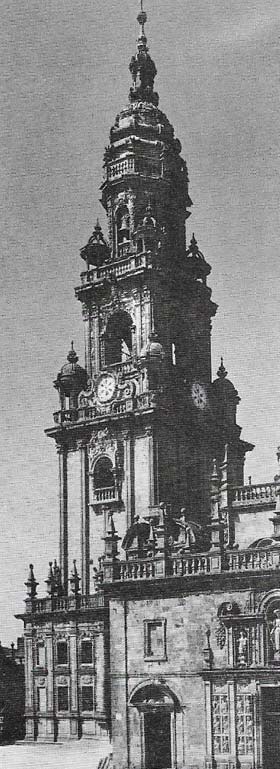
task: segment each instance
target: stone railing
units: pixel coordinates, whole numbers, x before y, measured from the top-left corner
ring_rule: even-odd
[[[106,278],[110,278],[113,274],[117,278],[142,268],[146,268],[149,264],[150,256],[150,252],[144,252],[140,254],[128,253],[131,249],[131,244],[125,244],[120,247],[120,255],[125,253],[125,258],[120,258],[119,260],[112,262],[100,267],[94,267],[86,272],[81,273],[81,285],[85,286],[91,283],[94,284],[102,281]]]
[[[132,156],[122,160],[115,162],[111,162],[108,168],[107,177],[110,180],[119,178],[124,175],[134,173],[135,169],[135,161],[133,156]]]
[[[29,613],[41,614],[52,613],[62,613],[70,611],[75,611],[83,609],[94,610],[104,609],[104,595],[101,593],[97,593],[89,596],[82,595],[74,596],[75,595],[60,597],[53,597],[37,598],[33,600],[26,600],[26,612]]]
[[[123,362],[115,363],[105,367],[107,372],[108,371],[113,371],[117,376],[120,375],[124,377],[132,373],[135,374],[137,369],[136,367],[136,363],[133,359],[129,359]]]
[[[275,546],[268,548],[226,551],[222,554],[215,550],[204,553],[187,553],[173,556],[161,554],[147,558],[122,561],[116,559],[112,561],[104,561],[104,583],[133,581],[156,580],[164,578],[191,578],[208,577],[218,574],[225,574],[230,573],[241,574],[245,572],[257,573],[280,570],[280,547]]]
[[[201,574],[206,574],[211,572],[211,554],[189,554],[182,556],[177,556],[171,559],[171,576],[183,576]]]
[[[267,503],[273,503],[276,501],[278,488],[280,490],[280,483],[267,483],[265,484],[255,484],[235,487],[232,489],[233,495],[233,499],[232,503],[233,507],[239,507]]]
[[[78,418],[78,410],[76,409],[70,409],[66,410],[62,410],[54,413],[53,416],[55,424],[69,423],[76,422]]]
[[[155,559],[147,560],[141,560],[121,562],[119,572],[119,579],[122,581],[131,580],[152,579],[156,577],[156,568],[157,562]]]
[[[105,488],[96,488],[94,491],[94,504],[102,503],[110,501],[115,501],[116,499],[116,491],[115,487],[109,487]]]
[[[224,570],[231,572],[249,572],[275,570],[279,569],[280,565],[280,549],[276,547],[267,549],[266,548],[242,550],[237,550],[226,552],[225,557]]]

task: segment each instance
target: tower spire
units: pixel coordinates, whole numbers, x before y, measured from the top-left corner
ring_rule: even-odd
[[[140,0],[140,12],[138,13],[137,20],[141,28],[137,43],[137,51],[136,55],[132,57],[129,68],[132,75],[133,84],[130,90],[130,101],[148,102],[157,106],[159,99],[158,94],[153,90],[155,77],[157,73],[156,67],[148,52],[147,39],[145,32],[145,25],[147,21],[147,15],[143,7],[143,0]]]
[[[147,15],[143,7],[143,0],[140,0],[140,11],[137,17],[137,19],[142,29],[142,37],[145,37],[145,24],[147,21]]]

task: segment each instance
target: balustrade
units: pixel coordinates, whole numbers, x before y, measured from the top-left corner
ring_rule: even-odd
[[[272,570],[278,569],[280,565],[280,549],[276,548],[270,549],[261,548],[263,549],[250,549],[241,551],[237,550],[226,553],[225,564],[225,569],[232,572]]]
[[[81,285],[84,286],[90,283],[94,284],[107,278],[110,278],[111,275],[118,277],[134,271],[136,269],[145,268],[147,265],[148,253],[145,252],[139,255],[133,253],[129,253],[131,250],[131,242],[120,244],[118,252],[119,257],[118,261],[112,262],[99,267],[94,267],[88,271],[83,272],[81,275]]]
[[[280,569],[280,548],[274,547],[272,548],[250,549],[241,551],[237,550],[228,551],[222,556],[212,552],[204,553],[188,553],[171,556],[157,556],[141,560],[116,561],[118,568],[114,573],[114,577],[104,581],[124,581],[147,580],[163,578],[194,577],[229,572],[239,573],[249,572],[274,571]],[[158,569],[159,564],[162,568]]]
[[[33,613],[40,614],[54,612],[62,612],[83,609],[100,609],[104,608],[104,595],[101,593],[97,593],[90,596],[81,595],[75,596],[74,595],[58,597],[48,597],[36,599],[31,604],[27,606],[27,610]]]
[[[200,574],[211,573],[211,559],[208,554],[204,555],[196,554],[189,554],[191,555],[177,556],[171,560],[172,564],[172,576],[183,576]]]
[[[97,489],[97,487],[94,491],[94,502],[97,503],[101,503],[110,501],[114,501],[116,498],[116,494],[115,487],[108,487],[106,488],[101,488]]]
[[[141,580],[151,579],[155,578],[155,562],[152,558],[148,560],[124,561],[120,563],[119,579],[122,581],[131,580]]]
[[[275,502],[277,494],[277,490],[280,489],[279,483],[267,483],[265,484],[258,484],[234,487],[233,490],[233,506],[243,506]]]
[[[135,164],[134,157],[129,157],[125,159],[114,163],[111,163],[108,169],[108,178],[109,180],[118,178],[126,174],[134,173],[135,169]]]

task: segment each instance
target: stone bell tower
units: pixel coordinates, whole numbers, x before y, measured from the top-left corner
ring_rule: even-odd
[[[82,504],[87,520],[82,512],[84,589],[89,585],[89,562],[101,556],[109,515],[116,511],[118,533],[122,537],[136,515],[149,515],[149,510],[163,500],[178,507],[183,505],[198,519],[203,520],[207,513],[211,451],[209,441],[211,429],[211,356],[210,343],[211,319],[217,310],[206,282],[211,269],[200,251],[194,235],[187,250],[185,224],[191,208],[187,167],[181,156],[181,145],[168,118],[158,107],[159,98],[154,89],[156,67],[148,51],[145,29],[146,13],[142,10],[138,16],[140,31],[136,53],[129,64],[132,80],[128,105],[117,115],[104,156],[104,180],[101,188],[102,202],[108,218],[109,242],[105,239],[98,222],[87,244],[80,252],[86,266],[75,294],[81,302],[85,328],[87,385],[79,394],[77,408],[57,418],[62,422],[55,431],[48,431],[60,443],[63,434],[64,453],[81,446],[86,455],[87,465],[83,465]]]
[[[235,420],[239,397],[222,364],[216,381],[211,384],[211,320],[217,309],[206,281],[211,271],[193,234],[187,248],[185,225],[192,205],[186,164],[181,155],[181,146],[166,115],[158,107],[159,98],[153,87],[157,69],[149,54],[145,32],[146,14],[142,9],[137,18],[140,26],[137,50],[129,65],[132,78],[128,105],[117,115],[105,153],[101,201],[107,215],[109,238],[105,239],[98,221],[81,254],[84,265],[76,295],[82,306],[86,354],[85,368],[80,365],[73,345],[54,383],[59,395],[59,408],[46,435],[54,439],[58,451],[60,514],[59,562],[49,561],[46,598],[37,597],[37,583],[30,565],[24,621],[25,625],[27,739],[46,741],[87,738],[108,739],[115,707],[109,684],[110,661],[109,641],[112,636],[109,583],[163,576],[182,576],[181,551],[208,547],[211,528],[211,558],[220,565],[221,524],[229,533],[223,544],[232,545],[234,534],[231,485],[242,483],[244,455],[249,446],[240,440],[240,429]],[[186,568],[203,572],[210,560],[204,556]],[[151,552],[155,557],[150,570]]]
[[[84,265],[76,295],[81,304],[85,331],[85,370],[72,349],[55,382],[60,398],[60,410],[55,415],[55,426],[46,431],[55,440],[58,448],[60,484],[60,560],[64,592],[69,588],[69,565],[76,558],[82,594],[90,594],[94,588],[93,564],[95,568],[102,557],[111,514],[115,514],[115,524],[121,541],[136,516],[147,517],[162,501],[167,507],[168,515],[177,515],[183,506],[189,519],[199,524],[208,524],[210,515],[210,482],[213,458],[222,461],[226,440],[220,423],[224,418],[217,407],[222,388],[211,385],[211,320],[216,311],[207,282],[211,269],[200,250],[195,236],[190,232],[186,248],[186,224],[191,207],[187,166],[181,155],[181,145],[168,118],[159,108],[159,97],[154,88],[156,67],[149,53],[145,31],[146,14],[142,9],[138,16],[140,28],[136,52],[129,66],[132,79],[128,104],[116,117],[104,155],[104,178],[101,188],[101,201],[108,218],[108,241],[104,236],[98,220],[91,237],[80,252]]]

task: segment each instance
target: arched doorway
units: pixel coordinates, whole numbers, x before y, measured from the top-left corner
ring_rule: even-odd
[[[130,704],[137,708],[140,716],[141,740],[142,766],[145,769],[171,769],[176,766],[176,730],[175,725],[176,713],[181,710],[179,702],[175,694],[166,685],[154,683],[150,683],[138,688],[131,697]]]

